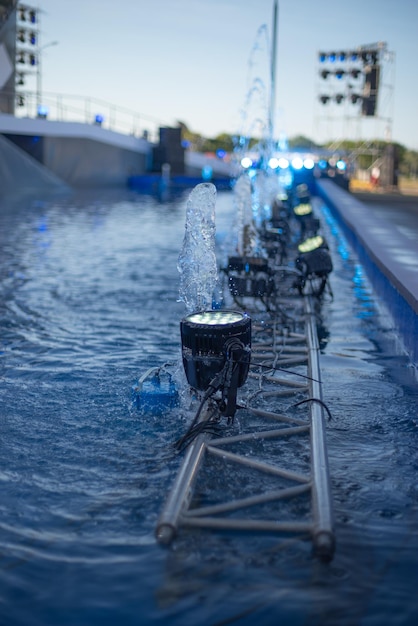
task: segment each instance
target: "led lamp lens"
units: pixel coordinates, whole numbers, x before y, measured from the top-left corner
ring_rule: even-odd
[[[208,311],[195,313],[190,315],[185,318],[189,323],[196,324],[200,324],[212,326],[217,325],[228,325],[232,323],[238,322],[242,320],[242,314],[238,312],[232,311],[221,311],[218,310],[214,311]]]
[[[310,238],[306,239],[303,243],[299,244],[298,249],[300,253],[305,253],[310,252],[324,245],[324,240],[322,236],[318,235],[317,236]]]
[[[304,216],[308,215],[312,213],[312,206],[307,203],[303,203],[305,204],[300,204],[294,207],[294,211],[295,215],[300,216]]]

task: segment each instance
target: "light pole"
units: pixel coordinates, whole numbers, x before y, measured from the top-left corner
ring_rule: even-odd
[[[52,41],[38,48],[37,53],[37,68],[36,77],[37,81],[36,96],[37,112],[42,102],[42,75],[41,58],[41,54],[46,48],[58,45],[59,41]]]

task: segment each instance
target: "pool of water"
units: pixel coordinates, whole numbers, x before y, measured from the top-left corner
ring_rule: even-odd
[[[333,298],[324,302],[321,329],[323,394],[334,418],[326,428],[336,523],[337,550],[332,564],[318,563],[307,544],[241,534],[191,533],[182,535],[168,551],[154,542],[155,524],[179,464],[171,444],[187,427],[180,412],[162,417],[140,416],[131,403],[131,387],[149,367],[179,360],[179,322],[185,307],[178,299],[177,256],[183,242],[186,195],[163,203],[152,197],[124,193],[92,192],[55,200],[0,205],[0,455],[0,624],[37,626],[115,624],[242,624],[377,625],[413,625],[418,615],[418,601],[415,589],[418,578],[418,430],[416,378],[385,310],[373,292],[363,270],[325,205],[318,200],[314,203],[331,246],[335,268],[332,277]],[[220,192],[217,203],[217,236],[220,243],[230,228],[233,206],[231,193]]]

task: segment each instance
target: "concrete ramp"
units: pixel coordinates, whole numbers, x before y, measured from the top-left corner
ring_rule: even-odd
[[[67,193],[72,190],[68,185],[57,176],[37,161],[0,134],[0,199],[7,198],[15,198],[42,194],[59,193]]]

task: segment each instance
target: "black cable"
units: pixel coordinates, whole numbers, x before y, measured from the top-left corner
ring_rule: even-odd
[[[316,402],[322,406],[326,411],[328,415],[330,421],[333,419],[330,411],[326,404],[320,399],[319,398],[315,398],[311,397],[313,398],[308,398],[298,402],[298,403],[293,404],[292,406],[296,407],[308,402]]]
[[[183,452],[192,442],[197,436],[205,432],[217,436],[220,434],[220,430],[216,423],[210,419],[209,419],[195,425],[186,435],[182,437],[182,440],[180,444],[175,446],[178,452]]]
[[[281,368],[276,366],[259,364],[260,363],[254,363],[250,362],[250,367],[258,367],[262,368],[276,371],[280,371],[301,377],[314,382],[321,383],[322,385],[322,381],[316,379],[306,375],[290,370],[283,368]]]
[[[183,445],[198,424],[198,420],[205,404],[210,398],[223,384],[228,364],[228,362],[226,362],[222,370],[213,378],[208,387],[199,405],[191,424],[185,434],[178,440],[174,444],[175,448],[179,450],[183,449]]]
[[[184,435],[174,443],[175,448],[179,450],[182,449],[184,443],[189,437],[192,432],[196,426],[201,413],[204,406],[207,401],[213,393],[215,393],[216,389],[209,388],[206,392],[200,403],[195,415],[188,429]]]

